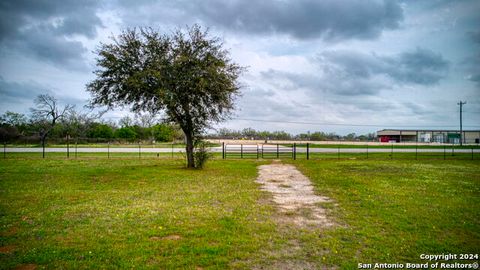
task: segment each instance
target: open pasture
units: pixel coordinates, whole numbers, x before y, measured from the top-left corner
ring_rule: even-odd
[[[256,181],[258,165],[269,164],[271,160],[212,160],[204,170],[186,170],[182,158],[147,158],[127,157],[110,159],[82,158],[68,160],[62,157],[48,159],[28,158],[20,155],[0,161],[0,268],[7,269],[22,266],[54,268],[189,269],[240,269],[263,268],[315,269],[329,267],[345,269],[356,269],[358,263],[390,262],[426,262],[419,258],[420,254],[463,253],[479,253],[480,239],[480,168],[478,160],[382,160],[350,159],[282,160],[295,166],[312,181],[315,193],[329,197],[333,201],[318,205],[326,209],[328,217],[337,224],[332,227],[300,227],[283,222],[269,194],[260,190]]]

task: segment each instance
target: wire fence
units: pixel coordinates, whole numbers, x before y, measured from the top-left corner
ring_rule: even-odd
[[[408,146],[391,144],[384,146],[355,145],[345,146],[333,146],[302,144],[223,144],[219,146],[213,146],[209,148],[214,158],[225,159],[303,159],[367,159],[441,159],[445,160],[460,159],[480,160],[480,147],[475,145],[469,146],[441,145],[428,147],[419,145]],[[49,147],[34,146],[28,147],[21,147],[3,144],[3,158],[66,158],[141,158],[185,158],[185,145],[173,143],[157,145],[153,144],[132,143],[119,145],[108,142],[94,146],[74,144],[56,145]]]
[[[75,142],[71,143],[67,141],[62,144],[55,142],[54,144],[44,145],[40,144],[20,145],[17,144],[13,145],[3,144],[3,158],[14,157],[47,158],[82,158],[86,157],[93,158],[105,158],[126,157],[130,158],[135,157],[141,158],[156,157],[171,157],[182,156],[184,151],[184,145],[176,142],[156,144],[156,143],[107,141],[98,141],[94,143],[80,144]]]
[[[467,146],[443,145],[432,146],[414,145],[408,146],[391,144],[384,146],[354,145],[356,146],[333,146],[302,144],[291,144],[225,144],[222,145],[222,159],[237,158],[251,158],[262,159],[277,158],[305,159],[346,158],[358,158],[367,159],[371,158],[392,159],[420,159],[424,158],[439,159],[480,159],[480,149],[477,145]]]

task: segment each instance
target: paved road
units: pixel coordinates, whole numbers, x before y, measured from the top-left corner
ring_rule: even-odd
[[[102,148],[77,148],[77,153],[104,153],[108,152],[115,153],[138,153],[139,149],[143,153],[158,153],[185,152],[185,148],[163,148],[141,147],[140,149],[135,147],[129,148],[109,148],[106,147]],[[405,148],[394,148],[393,153],[414,153],[417,151],[420,153],[443,153],[445,149],[425,149]],[[35,153],[42,152],[42,148],[34,148],[8,147],[4,150],[8,153]],[[310,148],[310,153],[337,153],[339,150],[338,148]],[[340,148],[341,153],[367,153],[367,148]],[[387,153],[392,152],[392,148],[368,148],[368,153]],[[67,148],[55,147],[45,149],[46,152],[66,152]],[[254,152],[258,149],[255,147],[244,146],[242,150],[245,152]],[[472,149],[454,149],[454,153],[471,153]],[[222,152],[222,147],[212,147],[209,149],[213,152]],[[274,152],[276,151],[276,147],[266,147],[262,150]],[[279,147],[280,152],[284,152],[291,151],[291,148]],[[306,153],[306,148],[296,148],[297,153]],[[474,154],[480,153],[480,149],[473,149]],[[452,148],[447,148],[446,150],[447,154],[452,152]],[[75,148],[70,146],[70,152],[74,152]],[[240,151],[240,147],[237,148],[234,151]],[[229,153],[234,149],[228,149]],[[261,151],[261,147],[257,148]]]

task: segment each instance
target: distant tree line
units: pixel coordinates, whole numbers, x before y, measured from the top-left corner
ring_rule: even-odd
[[[46,125],[51,127],[48,133],[48,141],[60,143],[66,142],[67,138],[72,142],[77,141],[78,143],[115,141],[122,142],[136,142],[141,141],[145,143],[184,141],[183,133],[179,127],[173,124],[164,123],[149,114],[138,114],[133,117],[125,116],[117,122],[102,120],[100,115],[77,112],[73,107],[69,107],[67,112],[52,125],[43,118],[33,114],[29,115],[8,111],[0,116],[0,137],[4,142],[13,143],[26,143],[33,144],[42,143],[42,138],[46,133]],[[309,133],[291,134],[285,131],[260,131],[250,128],[246,128],[242,130],[234,130],[222,128],[216,132],[208,134],[204,138],[217,139],[244,139],[267,140],[291,140],[314,141],[375,141],[375,133],[370,133],[363,135],[352,133],[343,136],[332,132],[328,133],[319,131]]]
[[[141,142],[145,143],[183,141],[185,140],[183,132],[178,125],[163,122],[154,115],[149,113],[137,113],[134,117],[126,116],[122,118],[117,122],[102,120],[100,114],[80,112],[71,105],[60,106],[54,97],[47,95],[39,95],[34,101],[35,107],[30,109],[31,113],[27,115],[9,111],[0,116],[0,138],[4,142],[11,143],[44,144],[48,137],[48,142],[64,143],[68,140],[72,142],[84,143],[93,142]],[[335,141],[375,141],[375,132],[364,135],[359,135],[352,133],[342,136],[335,133],[329,133],[318,131],[310,133],[291,134],[284,131],[260,131],[250,128],[246,128],[242,130],[234,130],[222,128],[214,133],[208,134],[204,138],[217,139],[244,139],[269,140]]]
[[[67,139],[71,142],[77,141],[78,143],[115,141],[122,142],[135,142],[139,141],[152,143],[155,142],[162,142],[183,141],[183,134],[179,127],[173,124],[168,124],[162,122],[154,116],[149,114],[137,114],[132,118],[128,116],[122,118],[117,122],[102,120],[100,114],[86,113],[75,110],[75,106],[67,105],[60,108],[57,101],[54,97],[47,95],[40,95],[35,100],[36,108],[32,108],[30,115],[8,111],[0,116],[0,138],[3,142],[14,143],[24,143],[33,144],[44,143],[47,138],[49,142],[64,143]]]
[[[232,130],[224,128],[220,128],[216,133],[210,134],[206,137],[214,139],[244,139],[267,140],[291,140],[314,141],[371,141],[375,140],[375,133],[370,133],[363,135],[358,135],[355,133],[351,133],[344,136],[339,135],[335,133],[329,133],[318,131],[311,133],[290,134],[284,131],[258,131],[254,129],[250,128],[246,128],[242,130]]]

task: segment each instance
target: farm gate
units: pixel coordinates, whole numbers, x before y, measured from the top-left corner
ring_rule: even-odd
[[[242,158],[259,159],[259,158],[266,159],[273,159],[288,158],[297,159],[297,144],[267,144],[269,143],[261,144],[228,144],[222,143],[222,159],[233,158],[237,158],[244,159]],[[308,157],[308,149],[307,151],[307,159]]]

